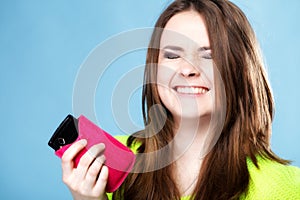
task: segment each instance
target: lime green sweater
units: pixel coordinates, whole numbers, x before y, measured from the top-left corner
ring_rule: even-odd
[[[258,161],[259,169],[254,165],[250,159],[247,160],[248,169],[250,176],[250,180],[248,190],[249,191],[245,193],[239,198],[242,200],[300,200],[300,168],[293,166],[288,166],[266,159],[258,157]],[[116,137],[119,141],[125,144],[128,137],[122,136],[120,137]],[[182,197],[181,200],[188,200],[190,197]],[[112,199],[112,194],[108,194],[108,199]]]

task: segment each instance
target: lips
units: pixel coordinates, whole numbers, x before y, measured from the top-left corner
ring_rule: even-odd
[[[175,87],[174,88],[174,89],[177,93],[182,94],[197,95],[201,95],[206,93],[210,90],[206,87],[198,86],[177,86]]]

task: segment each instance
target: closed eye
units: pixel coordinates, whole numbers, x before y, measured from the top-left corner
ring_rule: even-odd
[[[163,54],[163,57],[169,59],[176,59],[181,57],[177,54],[172,52],[166,52],[166,50]]]
[[[210,48],[211,47],[204,47],[200,48],[200,57],[206,59],[212,59],[212,52]]]
[[[205,54],[201,55],[201,58],[208,59],[212,59],[212,57],[211,53],[203,53]]]
[[[212,59],[212,52],[210,47],[208,46],[204,46],[199,48],[200,57],[204,59]]]

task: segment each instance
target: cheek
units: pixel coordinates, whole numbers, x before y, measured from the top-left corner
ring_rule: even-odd
[[[198,69],[200,73],[201,79],[210,86],[213,87],[214,85],[214,75],[215,67],[212,60],[210,60],[202,59],[200,63],[197,65],[199,66]]]
[[[175,106],[175,101],[177,97],[176,96],[174,93],[174,91],[169,87],[168,87],[167,83],[160,83],[156,85],[158,90],[159,96],[164,105],[170,110],[170,109],[172,109],[170,108]]]
[[[162,102],[167,109],[168,110],[173,114],[171,115],[179,115],[180,112],[178,110],[182,109],[181,108],[178,98],[173,90],[169,88],[162,85],[158,85],[157,87],[159,95],[160,98]]]
[[[172,80],[172,76],[173,78],[175,71],[174,73],[174,69],[173,71],[172,68],[164,66],[165,65],[160,64],[158,67],[157,72],[157,83],[160,85],[167,87],[169,86]]]
[[[160,98],[164,105],[170,110],[175,106],[177,97],[175,94],[175,92],[170,86],[174,72],[169,68],[160,66],[158,69],[157,74],[157,87],[159,95]]]

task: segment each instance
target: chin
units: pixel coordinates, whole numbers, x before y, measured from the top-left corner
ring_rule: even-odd
[[[211,116],[211,112],[209,111],[198,111],[198,112],[195,110],[188,112],[186,109],[185,111],[180,113],[178,112],[177,111],[176,115],[179,119],[182,118],[180,119],[185,119],[194,120],[199,119],[199,120],[203,118],[203,119],[206,118],[210,118]]]

